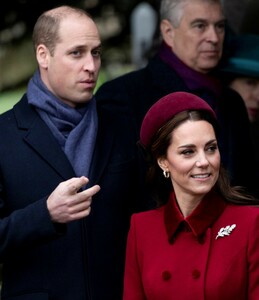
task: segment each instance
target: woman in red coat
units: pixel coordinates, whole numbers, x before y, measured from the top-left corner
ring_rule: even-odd
[[[230,187],[227,175],[221,166],[220,155],[217,142],[218,130],[218,124],[214,112],[207,103],[195,95],[184,92],[176,92],[162,98],[150,108],[143,121],[140,136],[140,143],[143,147],[149,163],[148,177],[151,189],[159,204],[157,209],[135,214],[132,216],[127,245],[123,300],[233,300],[259,300],[259,209],[255,206],[259,202],[248,195],[243,193],[241,187]]]

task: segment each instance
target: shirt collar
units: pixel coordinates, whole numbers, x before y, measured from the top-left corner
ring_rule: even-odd
[[[186,218],[184,218],[177,204],[177,201],[174,192],[172,192],[168,201],[165,206],[164,215],[164,220],[169,242],[172,242],[175,238],[178,232],[181,228],[181,226],[186,225],[193,233],[197,238],[197,239],[201,239],[207,228],[211,226],[218,218],[222,213],[226,206],[226,202],[214,191],[212,191],[204,197],[200,203],[192,213]]]

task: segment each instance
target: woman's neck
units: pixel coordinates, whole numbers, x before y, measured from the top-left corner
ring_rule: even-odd
[[[203,198],[205,196],[203,195],[197,195],[199,196],[191,195],[182,194],[178,196],[176,192],[176,197],[179,208],[185,218],[189,216],[195,209],[199,204]]]

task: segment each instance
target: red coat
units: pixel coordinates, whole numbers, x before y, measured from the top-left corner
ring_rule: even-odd
[[[124,293],[123,300],[246,300],[259,300],[259,208],[251,206],[243,206],[228,204],[216,195],[209,194],[200,204],[191,215],[184,219],[177,206],[173,194],[165,206],[158,209],[132,215],[130,231],[128,237],[124,284]],[[220,229],[229,225],[235,225],[230,233],[217,237]]]

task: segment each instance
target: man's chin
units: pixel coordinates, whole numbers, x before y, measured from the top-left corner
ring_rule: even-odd
[[[211,61],[210,59],[210,61],[205,63],[200,66],[200,72],[203,73],[208,73],[212,71],[212,70],[216,68],[219,62],[218,60]]]

